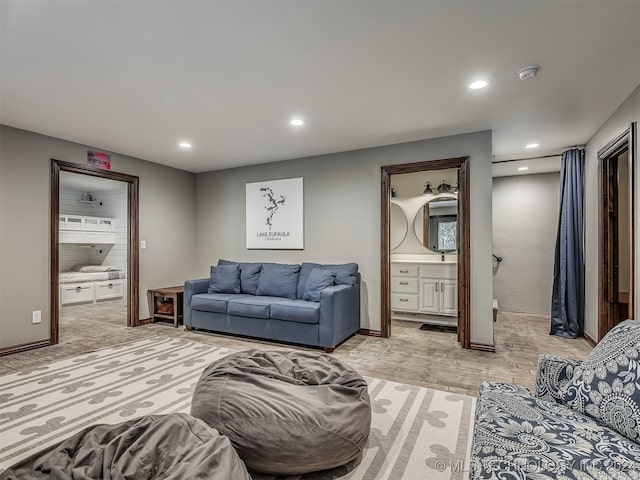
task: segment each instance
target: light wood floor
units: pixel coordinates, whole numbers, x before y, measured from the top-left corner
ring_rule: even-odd
[[[475,396],[483,380],[498,380],[518,383],[533,389],[538,354],[553,353],[583,360],[592,348],[582,339],[568,340],[548,335],[549,319],[544,317],[500,312],[495,327],[496,353],[480,352],[461,349],[457,344],[455,334],[419,330],[420,323],[395,321],[392,326],[392,336],[386,339],[357,335],[349,339],[335,350],[334,355],[356,368],[361,374],[406,383]],[[239,349],[258,348],[279,350],[305,348],[243,338],[200,332],[186,332],[183,327],[177,328],[167,324],[153,324],[135,328],[124,327],[126,316],[122,302],[112,302],[99,308],[92,305],[65,308],[61,315],[60,344],[0,358],[0,374],[8,373],[63,358],[129,341],[156,335],[185,338],[193,341]]]

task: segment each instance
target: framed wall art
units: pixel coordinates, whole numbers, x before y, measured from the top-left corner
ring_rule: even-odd
[[[303,191],[303,177],[296,178],[246,183],[246,249],[304,249],[304,220]]]

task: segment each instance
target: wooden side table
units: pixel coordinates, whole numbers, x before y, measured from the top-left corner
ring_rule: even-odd
[[[181,286],[167,287],[148,290],[148,298],[150,306],[151,320],[152,324],[157,319],[165,319],[172,320],[175,328],[177,328],[183,317],[183,303],[184,285]],[[158,309],[161,304],[170,303],[173,305],[173,314],[159,312]]]

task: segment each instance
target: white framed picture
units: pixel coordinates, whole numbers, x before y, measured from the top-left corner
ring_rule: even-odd
[[[304,214],[303,199],[303,177],[296,178],[246,183],[246,249],[304,249],[304,233],[303,218]]]

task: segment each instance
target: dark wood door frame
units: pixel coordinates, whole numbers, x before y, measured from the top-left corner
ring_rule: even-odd
[[[630,270],[628,308],[628,318],[634,318],[635,266],[635,198],[636,193],[634,177],[635,170],[636,147],[635,143],[636,125],[634,121],[627,129],[601,149],[598,153],[598,168],[601,193],[599,203],[599,256],[600,260],[598,278],[598,342],[617,322],[617,317],[618,289],[617,266],[613,264],[617,256],[618,242],[617,219],[618,171],[617,158],[628,150],[630,241]]]
[[[470,206],[469,157],[460,157],[395,165],[381,166],[381,319],[381,337],[389,337],[391,333],[390,257],[390,175],[402,174],[454,168],[459,168],[459,190],[458,215],[460,227],[458,253],[458,340],[463,348],[472,348],[470,333],[471,278],[470,273],[471,258],[470,241]]]
[[[50,345],[57,344],[59,340],[59,247],[59,212],[60,175],[61,171],[86,175],[127,183],[128,209],[128,244],[127,287],[128,293],[127,306],[127,326],[136,326],[140,324],[139,313],[139,277],[138,224],[139,212],[138,177],[91,167],[84,165],[52,159],[51,163],[50,186],[50,275]]]

